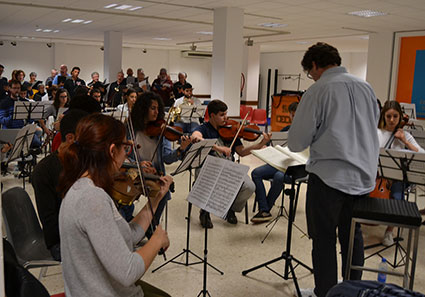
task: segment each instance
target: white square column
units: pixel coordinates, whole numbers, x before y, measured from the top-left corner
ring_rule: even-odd
[[[117,74],[122,68],[122,32],[108,31],[104,33],[104,76],[107,80],[108,84],[117,80]]]
[[[243,72],[245,80],[245,85],[242,94],[242,101],[252,102],[254,101],[258,102],[259,77],[260,69],[260,44],[255,44],[251,46],[244,45],[243,48],[244,52],[243,59]]]
[[[243,49],[243,9],[237,8],[229,8],[218,8],[214,10],[214,24],[213,47],[212,68],[211,99],[219,99],[225,102],[228,106],[228,116],[239,116],[240,96],[240,88],[242,67]]]

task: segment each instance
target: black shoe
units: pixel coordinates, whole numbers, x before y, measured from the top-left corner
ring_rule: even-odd
[[[210,216],[209,212],[207,212],[203,210],[200,211],[200,217],[199,215],[200,222],[203,228],[207,228],[209,229],[213,228],[213,225]]]
[[[226,217],[227,222],[231,224],[237,224],[238,221],[234,211],[230,209],[229,210]]]
[[[251,217],[251,222],[255,224],[266,222],[271,220],[272,216],[269,212],[261,211],[259,211],[252,219]]]

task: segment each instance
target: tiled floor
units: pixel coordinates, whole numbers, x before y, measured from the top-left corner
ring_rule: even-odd
[[[235,227],[218,218],[213,217],[214,228],[208,232],[208,262],[224,272],[224,276],[209,267],[207,277],[207,288],[211,296],[232,296],[236,297],[259,296],[292,296],[294,291],[293,279],[284,280],[265,267],[243,276],[242,271],[280,256],[285,249],[287,234],[287,220],[283,217],[279,220],[267,239],[262,244],[262,240],[269,229],[265,224],[255,225],[245,223],[244,213],[237,214],[239,222]],[[173,296],[197,296],[202,289],[203,283],[203,264],[185,266],[171,263],[152,274],[152,270],[161,265],[164,261],[162,257],[157,257],[142,279],[166,291]],[[181,252],[186,245],[186,227],[188,184],[189,176],[187,172],[174,177],[176,184],[176,192],[172,195],[173,199],[169,202],[168,219],[168,229],[171,245],[166,255],[169,259]],[[304,206],[305,202],[305,186],[303,186],[296,215],[296,227],[293,231],[292,244],[292,255],[311,267],[311,242],[304,234],[306,227]],[[199,223],[199,209],[194,207],[192,211],[190,230],[190,250],[203,258],[204,240],[204,232]],[[61,274],[61,268],[49,268],[47,275],[42,281],[51,294],[63,292],[63,282]],[[425,292],[424,274],[425,270],[425,255],[419,251],[416,270],[415,291]],[[380,241],[386,226],[364,226],[363,232],[366,245]],[[302,267],[298,266],[295,273],[302,288],[312,288],[314,283],[312,274]],[[3,181],[5,189],[15,186],[22,186],[22,182],[9,175]],[[262,163],[252,156],[242,158],[241,163],[249,165],[253,169]],[[279,272],[283,274],[284,266],[284,261],[279,261],[271,266]],[[367,261],[368,265],[377,267],[380,261],[379,257],[374,257]],[[420,251],[425,244],[425,231],[421,230],[419,247]],[[376,279],[377,275],[373,273],[364,273],[364,279]],[[425,204],[424,196],[418,196],[418,205],[421,209]],[[389,276],[388,280],[397,284],[401,284],[401,279]],[[249,202],[249,218],[253,216],[252,209],[253,195]],[[395,250],[392,249],[384,254],[387,258],[392,259]],[[168,172],[172,172],[176,168],[177,164],[167,167]],[[189,256],[189,264],[198,260],[194,256]],[[33,198],[32,186],[27,185],[27,190]],[[275,207],[272,212],[273,216],[277,214],[279,208]],[[38,276],[38,271],[34,268],[33,273]],[[177,260],[185,261],[183,256]],[[287,199],[284,206],[288,206]],[[397,268],[402,272],[403,268]]]

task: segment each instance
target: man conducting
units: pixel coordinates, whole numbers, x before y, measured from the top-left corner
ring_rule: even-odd
[[[337,227],[342,254],[342,276],[346,268],[352,210],[354,201],[362,198],[373,190],[376,176],[379,150],[377,127],[379,112],[376,96],[368,83],[347,73],[346,69],[341,66],[341,58],[336,48],[325,43],[317,43],[309,48],[305,54],[301,63],[304,70],[315,82],[302,97],[289,133],[288,144],[291,151],[299,152],[310,146],[310,157],[306,166],[309,176],[306,203],[306,211],[308,232],[312,240],[312,257],[315,285],[314,290],[302,290],[302,296],[312,296],[325,297],[329,289],[337,283],[336,232]],[[360,225],[356,224],[353,255],[353,265],[363,265],[364,260],[363,241]],[[361,272],[352,270],[351,275],[352,279],[361,279]]]

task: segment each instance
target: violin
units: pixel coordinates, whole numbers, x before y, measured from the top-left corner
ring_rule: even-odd
[[[227,120],[225,125],[220,127],[219,132],[220,137],[225,141],[232,141],[235,137],[242,138],[248,141],[253,141],[257,140],[262,133],[263,133],[258,126],[252,124],[248,125],[242,125],[238,122],[234,120]]]
[[[148,123],[148,124],[145,130],[145,134],[148,136],[155,137],[159,136],[162,134],[167,140],[172,141],[176,141],[180,139],[183,134],[183,129],[180,127],[167,125],[165,120],[164,119],[160,119],[153,122]],[[164,128],[165,125],[165,130]]]
[[[143,173],[144,184],[143,184],[139,174],[135,168],[123,168],[114,176],[114,183],[111,194],[112,198],[120,205],[130,205],[142,195],[152,198],[156,197],[161,187],[159,181],[159,176],[151,174]]]

